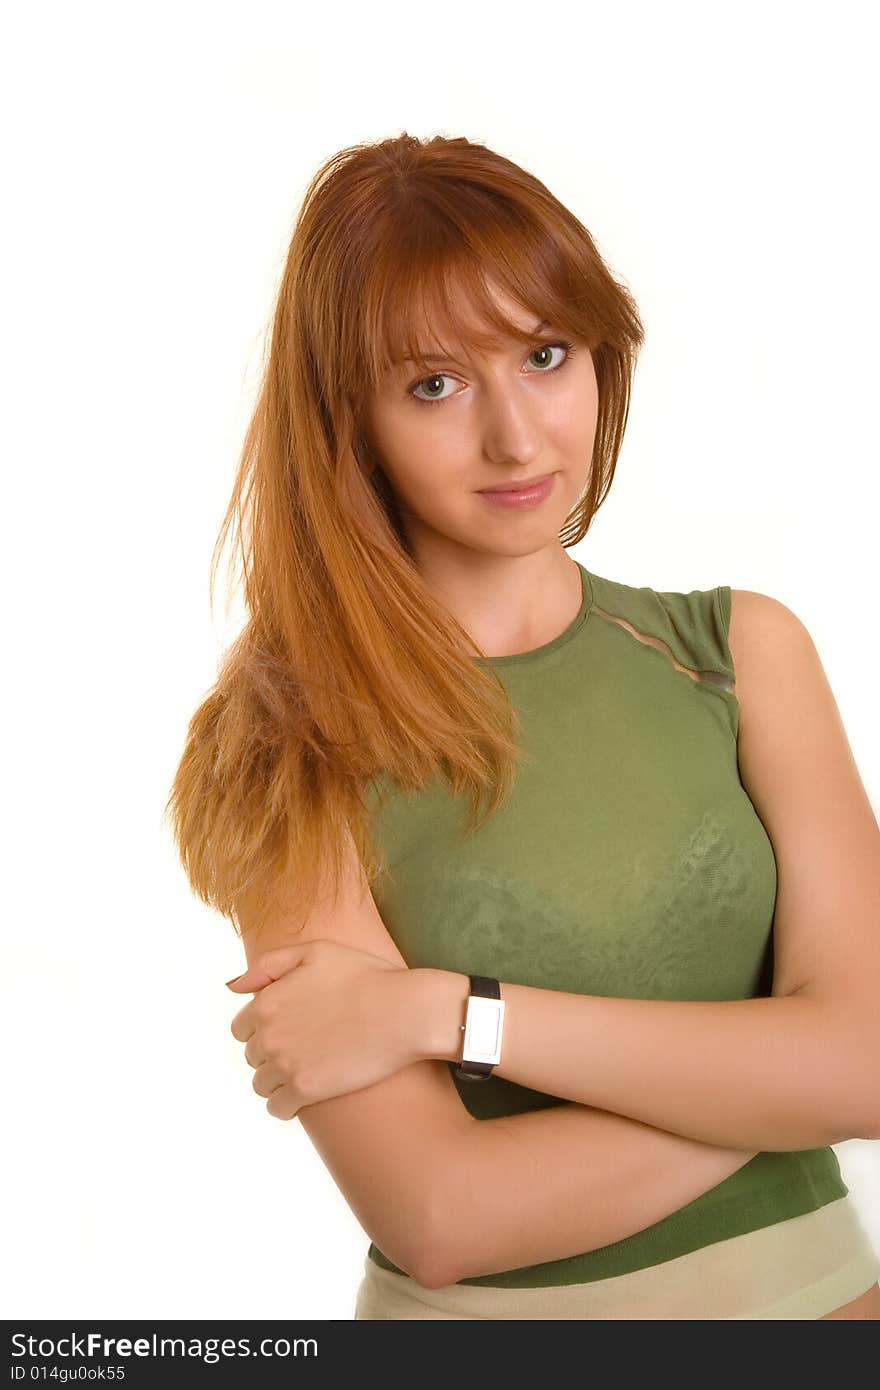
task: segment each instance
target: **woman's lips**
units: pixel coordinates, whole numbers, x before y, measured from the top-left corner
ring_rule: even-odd
[[[539,503],[549,496],[554,484],[555,474],[550,474],[523,489],[509,490],[480,490],[478,494],[494,505],[511,508],[527,507]]]

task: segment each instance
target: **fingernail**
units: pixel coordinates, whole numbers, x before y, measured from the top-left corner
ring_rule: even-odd
[[[227,986],[230,986],[243,977],[247,972],[242,972],[239,976],[233,977],[234,978],[225,982]]]

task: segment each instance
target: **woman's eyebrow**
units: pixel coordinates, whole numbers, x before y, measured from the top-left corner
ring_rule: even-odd
[[[454,357],[428,353],[423,353],[419,360],[431,364],[441,364],[464,365],[457,361]],[[543,320],[530,330],[530,336],[533,336],[550,327],[549,321]],[[400,360],[404,362],[417,364],[417,359],[406,357]]]

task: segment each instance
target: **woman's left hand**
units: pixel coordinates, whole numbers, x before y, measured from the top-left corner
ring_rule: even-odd
[[[243,974],[227,986],[236,993],[255,992],[255,997],[235,1015],[230,1029],[237,1040],[246,1043],[245,1058],[254,1069],[253,1089],[268,1099],[267,1111],[282,1120],[295,1118],[299,1108],[372,1085],[420,1058],[415,1043],[417,1024],[411,978],[414,972],[389,960],[330,939],[317,939],[264,952]]]

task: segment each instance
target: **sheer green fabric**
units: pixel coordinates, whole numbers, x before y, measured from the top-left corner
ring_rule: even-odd
[[[418,794],[403,794],[381,777],[372,785],[373,829],[388,866],[372,887],[383,920],[410,968],[428,966],[542,988],[613,997],[679,1000],[729,1000],[771,994],[776,865],[771,842],[739,777],[737,756],[738,707],[729,641],[730,587],[680,593],[633,587],[601,577],[580,566],[583,602],[576,618],[558,638],[530,652],[490,659],[521,716],[521,738],[533,758],[519,767],[512,799],[473,837],[464,836],[464,807],[439,783]],[[516,1288],[568,1284],[615,1277],[814,1210],[848,1193],[833,1149],[824,1147],[803,1152],[766,1152],[687,1206],[634,1236],[581,1255],[460,1281],[471,1284]],[[476,1118],[510,1115],[564,1103],[496,1076],[476,1085],[453,1077],[463,1103]],[[368,1255],[387,1270],[402,1272],[372,1243]]]

